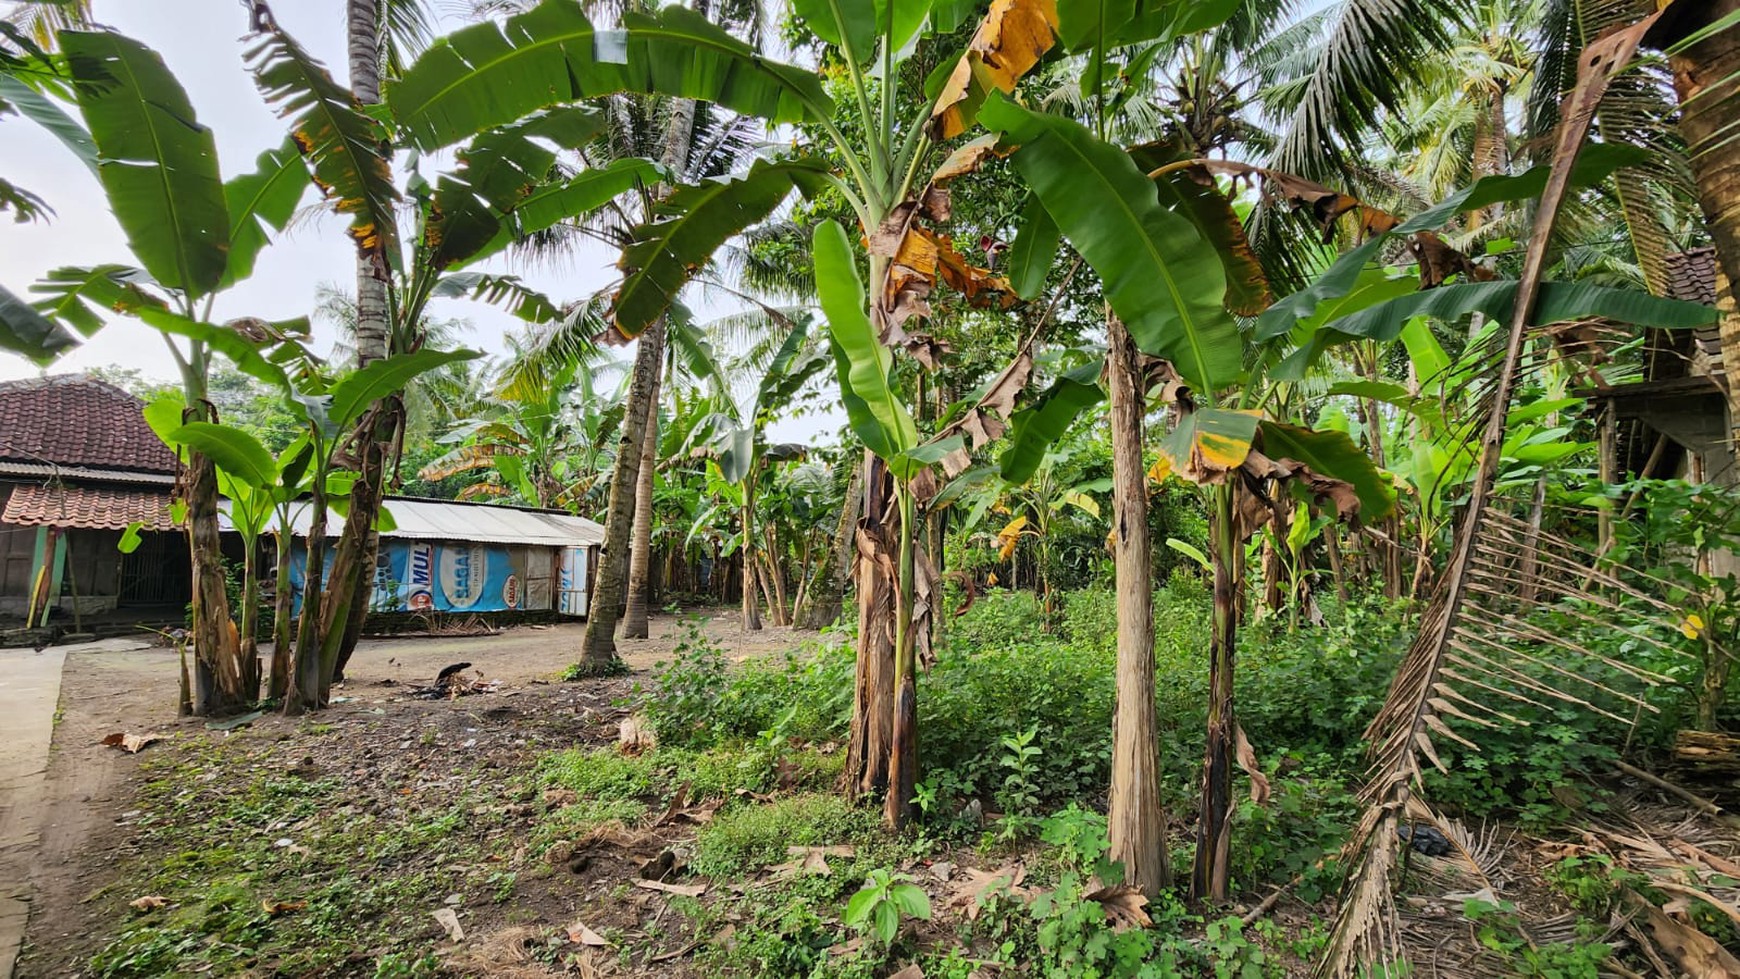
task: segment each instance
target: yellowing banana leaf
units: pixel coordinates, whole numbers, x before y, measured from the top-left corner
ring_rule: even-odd
[[[1195,483],[1210,484],[1222,482],[1228,472],[1243,465],[1251,450],[1261,415],[1260,411],[1204,408],[1184,413],[1175,429],[1161,442],[1160,451],[1178,475]]]
[[[1011,92],[1020,78],[1032,69],[1057,40],[1058,16],[1056,0],[995,0],[944,83],[935,102],[927,127],[932,139],[941,142],[964,133],[991,91]]]

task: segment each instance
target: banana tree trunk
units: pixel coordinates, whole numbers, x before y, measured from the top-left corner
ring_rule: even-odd
[[[1156,709],[1151,539],[1148,530],[1146,469],[1143,458],[1143,421],[1146,405],[1135,347],[1123,323],[1114,319],[1109,323],[1107,368],[1113,469],[1113,535],[1117,628],[1116,690],[1111,781],[1107,817],[1111,860],[1124,864],[1124,882],[1151,897],[1170,886],[1165,815],[1161,802]]]
[[[741,611],[740,627],[746,632],[762,630],[757,597],[759,572],[755,554],[753,527],[753,473],[744,483],[744,502],[740,512],[740,525],[742,540],[739,553],[742,568]]]
[[[252,699],[257,698],[260,684],[260,668],[257,636],[261,594],[257,572],[258,538],[244,541],[244,547],[242,604],[238,642],[238,655],[244,689],[254,691]]]
[[[327,504],[321,478],[317,478],[311,501],[311,522],[307,536],[301,610],[299,614],[293,664],[292,682],[285,698],[284,711],[286,715],[295,716],[319,708],[322,674],[319,635],[323,591],[321,584],[325,571],[327,515]]]
[[[837,621],[843,613],[843,599],[851,570],[854,548],[855,532],[859,517],[863,479],[863,468],[861,464],[854,467],[849,480],[834,538],[819,559],[819,565],[795,615],[795,628],[807,630],[819,630]]]
[[[292,665],[292,633],[293,593],[290,575],[292,539],[287,532],[276,536],[273,650],[267,697],[277,700],[286,696],[290,681]]]
[[[581,647],[580,675],[601,676],[620,673],[624,666],[617,655],[614,635],[628,579],[629,549],[644,438],[654,392],[663,362],[665,324],[660,320],[640,337],[607,506],[605,542]]]
[[[1740,350],[1740,312],[1735,291],[1740,285],[1740,143],[1731,127],[1740,115],[1740,87],[1733,81],[1740,72],[1740,26],[1730,26],[1700,40],[1669,60],[1681,106],[1680,127],[1686,143],[1704,217],[1728,284],[1719,296],[1721,352],[1728,371],[1727,400],[1730,432],[1734,445],[1740,446]],[[1740,10],[1740,0],[1708,0],[1704,3],[1681,3],[1680,21],[1673,25],[1675,36],[1684,37]]]
[[[915,500],[910,485],[896,484],[895,494],[899,512],[899,538],[895,602],[894,643],[894,712],[889,771],[888,790],[884,798],[884,825],[889,831],[902,832],[910,820],[917,780],[916,641],[913,624],[916,583],[916,549],[919,526]]]
[[[1230,832],[1233,809],[1231,799],[1233,752],[1237,729],[1234,708],[1234,676],[1239,607],[1237,564],[1240,544],[1234,525],[1234,497],[1231,482],[1212,488],[1212,521],[1213,606],[1207,735],[1191,892],[1196,899],[1218,902],[1226,899],[1230,874]]]
[[[892,480],[883,461],[865,452],[862,518],[855,522],[854,557],[858,610],[858,637],[853,708],[843,786],[851,799],[887,791],[894,725],[895,599],[896,585],[892,555],[891,512]]]
[[[659,434],[658,410],[661,384],[660,378],[655,376],[649,401],[645,432],[642,441],[640,467],[637,475],[635,511],[632,534],[627,597],[622,629],[623,639],[646,639],[649,634],[651,539]]]
[[[765,546],[760,557],[770,592],[768,599],[775,627],[786,627],[791,624],[790,619],[785,577],[781,569],[779,540],[771,523],[764,526]]]
[[[207,458],[194,452],[189,459],[189,474],[184,497],[188,508],[187,529],[191,558],[192,590],[192,633],[195,661],[193,684],[193,711],[199,716],[219,716],[241,712],[257,696],[257,690],[247,690],[239,653],[237,631],[231,617],[226,589],[218,516],[219,498],[215,465]]]

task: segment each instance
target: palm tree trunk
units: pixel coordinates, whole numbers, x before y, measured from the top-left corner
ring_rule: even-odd
[[[627,584],[630,540],[644,440],[652,398],[663,362],[665,324],[660,320],[642,335],[634,367],[610,491],[606,517],[606,537],[581,648],[580,675],[601,676],[622,672],[623,666],[617,654],[614,634]]]
[[[1740,27],[1731,26],[1701,40],[1669,59],[1681,105],[1680,127],[1686,143],[1704,217],[1728,284],[1719,297],[1721,351],[1727,371],[1728,422],[1736,453],[1740,453],[1740,312],[1735,291],[1740,285],[1740,142],[1730,127],[1740,115],[1740,88],[1733,80],[1740,71]],[[1684,37],[1740,10],[1740,0],[1710,0],[1704,3],[1679,4],[1680,20],[1672,25],[1675,36]],[[1731,472],[1725,482],[1734,486],[1736,479]]]
[[[1134,346],[1122,322],[1112,318],[1108,331],[1108,378],[1113,466],[1113,525],[1117,629],[1116,694],[1111,782],[1107,817],[1111,860],[1124,864],[1124,881],[1151,898],[1170,885],[1165,814],[1161,803],[1156,712],[1151,538],[1148,531],[1146,469],[1143,463],[1143,422],[1145,398]]]
[[[863,466],[855,465],[849,479],[832,545],[822,555],[812,580],[794,617],[796,629],[819,630],[837,621],[843,613],[843,598],[850,575],[862,490]]]
[[[360,463],[341,538],[335,551],[320,623],[321,647],[321,704],[335,676],[340,678],[360,636],[378,548],[378,535],[374,529],[381,507],[387,457],[403,418],[402,409],[366,412],[356,429]],[[388,270],[381,252],[358,252],[357,261],[355,334],[358,368],[389,356]],[[381,33],[379,0],[347,0],[347,59],[353,98],[364,107],[381,103],[380,56]]]
[[[626,639],[643,639],[649,636],[649,622],[651,551],[651,537],[659,435],[660,378],[655,376],[649,402],[636,485],[635,513],[632,534],[627,597],[621,636]]]
[[[857,523],[853,556],[858,600],[858,646],[847,763],[843,777],[845,792],[853,799],[886,791],[893,743],[895,581],[887,531],[892,482],[884,462],[866,450],[864,464],[863,519]]]

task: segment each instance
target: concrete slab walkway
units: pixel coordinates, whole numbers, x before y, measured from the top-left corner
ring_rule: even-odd
[[[0,979],[10,979],[25,934],[30,900],[30,870],[46,805],[47,767],[59,696],[64,646],[33,652],[26,650],[0,650]]]

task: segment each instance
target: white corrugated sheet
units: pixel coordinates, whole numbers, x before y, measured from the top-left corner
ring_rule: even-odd
[[[389,497],[384,504],[396,528],[382,533],[383,537],[562,547],[603,545],[604,526],[571,514],[498,505]],[[296,536],[306,536],[311,518],[309,505],[303,500],[292,511],[292,529]],[[343,518],[328,513],[327,536],[337,536],[343,526]]]

